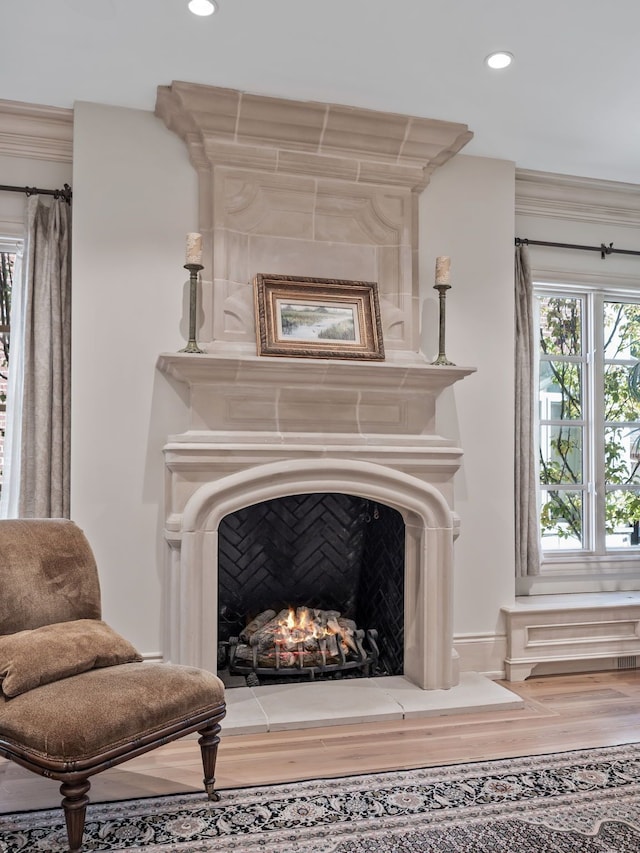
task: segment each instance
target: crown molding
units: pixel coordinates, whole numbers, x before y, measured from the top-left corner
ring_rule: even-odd
[[[516,169],[516,215],[525,215],[538,217],[633,227],[640,227],[640,186],[633,184],[526,170]]]
[[[600,268],[597,272],[574,270],[569,272],[551,267],[544,267],[532,265],[532,276],[536,283],[559,285],[558,284],[572,285],[598,289],[602,287],[605,280],[608,290],[619,288],[622,292],[630,289],[637,290],[638,282],[638,276],[630,272],[628,273],[610,272],[608,268],[604,274]]]
[[[73,110],[4,100],[0,100],[0,155],[68,163],[72,163],[73,119]]]
[[[212,164],[286,174],[302,174],[359,183],[406,187],[418,191],[424,189],[432,172],[456,154],[473,136],[467,125],[326,103],[269,97],[234,90],[178,81],[174,81],[170,86],[158,86],[155,114],[189,146],[194,162],[199,162],[203,153]]]

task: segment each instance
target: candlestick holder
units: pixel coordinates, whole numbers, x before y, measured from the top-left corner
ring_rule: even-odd
[[[197,296],[198,274],[203,269],[203,265],[195,263],[188,263],[183,266],[188,270],[190,275],[190,294],[189,317],[189,339],[186,347],[178,352],[191,353],[204,353],[198,346],[196,338],[197,310]]]
[[[453,362],[448,359],[445,353],[445,334],[446,298],[446,291],[451,288],[449,284],[441,283],[437,283],[434,287],[439,293],[439,351],[437,359],[431,364],[436,365],[450,365],[455,366]]]

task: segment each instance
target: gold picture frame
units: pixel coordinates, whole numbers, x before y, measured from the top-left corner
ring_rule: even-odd
[[[254,279],[254,290],[258,355],[346,359],[385,359],[377,287],[376,282],[313,278],[266,274],[257,274]]]

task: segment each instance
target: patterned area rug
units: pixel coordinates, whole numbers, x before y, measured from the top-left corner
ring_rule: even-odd
[[[324,853],[510,853],[638,853],[640,849],[640,743],[616,747],[586,750],[529,758],[523,758],[223,791],[220,803],[209,803],[201,793],[89,806],[83,851],[146,851],[150,853]],[[63,853],[67,848],[61,809],[0,816],[0,852],[5,853]]]

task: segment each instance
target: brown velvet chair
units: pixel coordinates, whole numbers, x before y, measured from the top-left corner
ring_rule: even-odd
[[[212,673],[186,666],[144,663],[134,647],[101,620],[100,586],[93,553],[82,531],[70,520],[0,520],[0,754],[36,773],[60,781],[70,851],[81,850],[90,776],[197,730],[204,769],[204,785],[209,798],[215,801],[214,777],[221,718],[225,715],[223,683]]]

